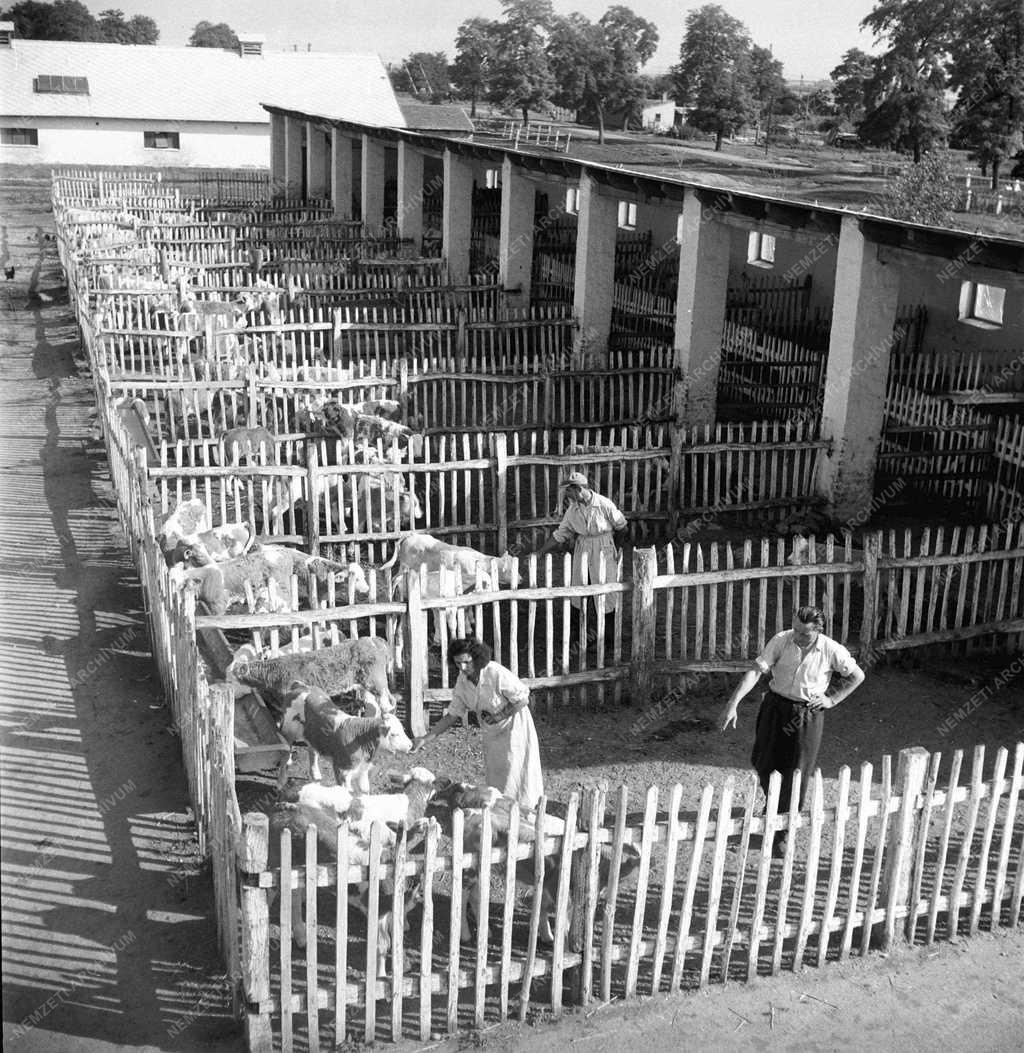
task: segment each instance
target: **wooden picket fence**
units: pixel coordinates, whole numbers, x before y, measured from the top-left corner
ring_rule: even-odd
[[[994,422],[992,437],[992,471],[987,482],[986,505],[986,516],[993,521],[1014,522],[1024,519],[1024,420],[1005,417]]]
[[[812,410],[814,419],[819,418],[824,392],[828,355],[826,350],[808,347],[754,327],[727,320],[723,325],[721,355],[716,405],[720,419],[786,419],[798,414],[807,418]]]
[[[890,367],[889,387],[906,387],[931,395],[959,395],[979,406],[996,402],[1024,401],[1024,349],[1010,350],[932,351],[893,356]]]
[[[641,820],[624,785],[611,797],[605,784],[570,794],[564,817],[552,823],[543,800],[536,816],[485,812],[471,821],[457,810],[445,835],[432,821],[421,838],[401,830],[392,848],[378,822],[371,831],[368,854],[352,859],[346,823],[340,823],[329,852],[311,830],[294,846],[287,830],[273,847],[281,865],[271,866],[267,816],[246,813],[239,863],[246,1037],[250,1051],[337,1048],[347,1041],[430,1037],[527,1016],[531,1001],[542,1001],[557,1018],[567,1003],[581,1006],[799,969],[898,944],[924,943],[1019,924],[1024,896],[1024,743],[1012,753],[1001,747],[986,779],[984,746],[974,749],[969,776],[961,782],[962,749],[948,761],[919,747],[881,758],[880,779],[869,762],[855,776],[845,764],[828,786],[817,770],[808,789],[808,813],[779,811],[780,777],[772,775],[764,815],[756,815],[757,780],[705,786],[698,801],[683,801],[682,786],[646,791]],[[556,900],[553,947],[539,946],[541,892],[546,876]],[[377,975],[378,923],[389,911],[393,920],[386,978]],[[460,939],[464,891],[468,889],[478,921],[469,946]],[[767,849],[777,832],[787,834],[784,857],[774,863]],[[305,950],[293,949],[290,934],[296,920],[307,934]],[[366,921],[349,915],[350,892],[365,903]],[[517,874],[530,890],[524,905],[515,894]],[[334,895],[317,904],[321,889]]]
[[[886,396],[885,421],[879,450],[876,477],[876,492],[897,480],[911,483],[919,492],[958,501],[964,500],[976,505],[982,500],[991,462],[993,421],[990,416],[969,405],[957,405],[948,400],[902,385],[891,384]]]
[[[379,460],[366,464],[340,440],[304,441],[294,435],[277,443],[272,464],[228,464],[218,442],[197,441],[160,444],[160,461],[148,468],[163,511],[185,498],[203,498],[213,522],[246,521],[259,536],[307,544],[314,550],[323,545],[355,545],[371,559],[382,556],[412,525],[450,541],[497,552],[520,537],[553,527],[561,517],[558,483],[569,468],[585,471],[598,491],[608,495],[628,517],[636,540],[666,535],[680,519],[728,516],[746,521],[778,518],[814,502],[814,478],[828,447],[806,424],[778,423],[676,429],[671,439],[659,428],[575,429],[518,433],[468,431],[427,436],[419,450],[379,452]],[[294,505],[280,519],[271,512],[293,480],[299,485],[308,511],[300,522]],[[412,491],[418,496],[423,515],[413,525],[398,515],[399,494]],[[130,398],[142,390],[117,383],[111,389]],[[368,493],[357,481],[368,475],[373,483]],[[297,445],[305,450],[301,461],[296,455]]]

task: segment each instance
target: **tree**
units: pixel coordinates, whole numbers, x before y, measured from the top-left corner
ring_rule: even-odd
[[[642,105],[646,92],[638,70],[655,55],[659,41],[659,35],[656,25],[623,5],[612,5],[599,20],[612,56],[612,77],[619,82],[609,86],[609,103],[624,112],[624,131],[628,126],[629,120]]]
[[[874,59],[867,53],[855,47],[845,52],[840,63],[829,73],[833,86],[832,94],[838,113],[849,125],[854,126],[862,120],[865,112],[865,97],[867,86],[874,73]]]
[[[997,189],[1000,169],[1004,161],[1015,156],[1024,145],[1024,9],[1019,0],[975,0],[962,11],[956,28],[949,83],[959,91],[952,117],[958,138],[970,147],[975,158],[984,166],[991,166],[991,189]]]
[[[55,40],[93,42],[101,39],[96,21],[86,7],[77,0],[57,0],[53,5],[33,0],[22,0],[2,13],[2,19],[14,22],[16,35],[24,39]]]
[[[782,62],[774,59],[771,50],[756,45],[751,47],[749,56],[750,94],[756,108],[755,116],[759,126],[763,122],[767,129],[770,124],[770,116],[775,109],[775,105],[787,90],[783,74]]]
[[[719,5],[706,5],[687,15],[685,35],[680,49],[680,63],[674,68],[679,100],[693,106],[687,122],[702,130],[713,132],[716,137],[715,149],[720,151],[723,138],[744,124],[752,115],[754,108],[749,89],[750,79],[749,63],[750,37],[743,23],[729,15]]]
[[[546,51],[547,35],[554,21],[552,0],[502,0],[506,20],[499,24],[494,70],[491,80],[491,97],[507,106],[514,106],[522,111],[524,122],[529,122],[529,109],[544,106],[550,101],[555,85]]]
[[[945,73],[940,67],[925,68],[915,58],[891,52],[876,61],[876,74],[868,85],[866,114],[858,127],[858,134],[866,142],[912,153],[915,163],[919,162],[926,151],[945,140],[949,130],[944,98]]]
[[[463,22],[458,29],[456,39],[456,56],[451,71],[453,81],[459,91],[469,96],[471,103],[470,117],[475,117],[477,101],[488,94],[499,40],[499,23],[480,17],[474,17]]]
[[[890,182],[878,199],[879,211],[891,218],[924,224],[942,226],[949,224],[958,196],[958,190],[953,172],[953,162],[947,151],[935,150],[924,156],[921,161],[908,166]]]
[[[189,46],[206,48],[239,49],[238,37],[232,28],[224,22],[215,24],[204,20],[196,24],[189,39]]]
[[[599,143],[604,144],[606,116],[610,110],[622,110],[626,123],[644,99],[644,86],[638,74],[639,66],[648,60],[657,48],[658,34],[655,26],[621,5],[611,7],[596,25],[578,13],[556,19],[551,28],[548,45],[548,57],[556,78],[555,102],[568,108],[591,108],[598,120]]]
[[[915,163],[920,161],[924,152],[945,138],[949,127],[945,112],[946,60],[951,38],[951,29],[961,0],[882,0],[860,24],[890,44],[889,50],[875,60],[873,74],[867,86],[865,101],[866,115],[857,130],[863,140],[913,152]]]
[[[434,102],[449,98],[450,92],[450,81],[449,64],[445,53],[413,52],[401,64],[391,69],[390,74],[393,87],[397,90],[408,92],[420,98]]]
[[[155,45],[159,37],[159,31],[154,20],[146,16],[134,16],[126,22],[123,11],[116,9],[101,11],[97,25],[101,39],[106,42],[139,45]]]

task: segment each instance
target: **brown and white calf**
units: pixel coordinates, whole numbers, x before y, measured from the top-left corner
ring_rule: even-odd
[[[370,706],[376,715],[395,712],[390,679],[394,664],[392,652],[387,641],[379,637],[362,637],[312,651],[280,655],[273,658],[255,661],[234,660],[228,668],[226,678],[230,681],[257,688],[270,705],[279,713],[283,713],[288,704],[287,697],[296,683],[317,688],[333,697],[354,691],[365,706]]]
[[[377,751],[408,754],[412,748],[412,743],[394,713],[381,714],[371,717],[355,717],[340,710],[323,690],[300,683],[293,683],[285,698],[285,707],[280,726],[283,737],[292,745],[303,742],[310,747],[310,775],[318,783],[322,777],[319,764],[320,756],[328,759],[332,767],[336,784],[364,794],[369,793],[369,777]],[[283,786],[287,778],[287,767],[291,760],[290,756],[279,766],[278,783]]]

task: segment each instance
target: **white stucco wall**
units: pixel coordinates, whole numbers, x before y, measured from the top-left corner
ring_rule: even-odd
[[[0,163],[25,164],[98,164],[166,167],[177,166],[218,167],[270,167],[269,122],[257,124],[234,124],[207,122],[172,122],[78,118],[28,120],[0,116],[0,127],[35,127],[38,132],[38,146],[0,146]],[[143,144],[145,131],[170,131],[179,133],[181,149],[146,149]]]

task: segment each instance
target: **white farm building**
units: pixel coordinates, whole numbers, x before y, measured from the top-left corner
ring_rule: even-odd
[[[375,126],[402,127],[406,122],[378,55],[264,51],[260,39],[246,35],[238,52],[211,48],[146,46],[15,39],[12,23],[0,23],[0,163],[229,167],[270,167],[270,121],[262,103],[314,111],[321,115]]]

